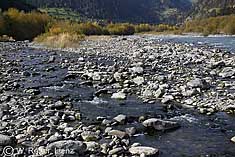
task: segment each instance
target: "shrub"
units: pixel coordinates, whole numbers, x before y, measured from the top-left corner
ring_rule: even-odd
[[[184,32],[190,32],[203,33],[204,35],[215,34],[223,33],[228,34],[235,34],[235,15],[231,15],[229,16],[224,16],[214,17],[203,19],[197,19],[190,21],[189,21],[184,24],[184,29],[183,27]]]
[[[4,35],[6,32],[5,28],[6,26],[4,17],[1,15],[0,16],[0,35]]]
[[[107,27],[107,31],[108,29],[109,34],[114,35],[133,35],[135,33],[135,29],[133,25],[127,23],[124,23],[120,24],[109,24]]]
[[[78,25],[78,28],[81,33],[87,35],[97,35],[108,34],[106,30],[96,23],[86,22],[88,23],[82,23]]]
[[[153,27],[151,25],[147,24],[138,24],[140,25],[135,25],[135,32],[137,33],[144,32],[148,32],[153,30]]]
[[[156,26],[155,31],[158,32],[170,31],[174,31],[178,29],[174,26],[172,26],[165,24],[160,24]]]
[[[11,41],[15,41],[13,38],[6,35],[2,35],[1,37],[0,35],[0,41],[2,42]]]
[[[4,13],[5,21],[6,21],[6,25],[5,27],[7,35],[11,36],[16,39],[19,40],[23,40],[27,39],[31,40],[32,39],[38,35],[44,32],[47,25],[50,21],[51,19],[48,15],[35,12],[27,13],[21,12],[16,9],[9,9],[8,11]]]

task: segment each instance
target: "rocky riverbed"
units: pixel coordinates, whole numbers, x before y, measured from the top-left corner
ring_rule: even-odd
[[[26,42],[0,43],[0,74],[1,80],[0,93],[0,154],[5,155],[18,154],[18,156],[121,156],[158,156],[163,157],[204,156],[235,157],[235,116],[235,96],[234,92],[235,64],[235,54],[207,46],[195,47],[188,44],[182,44],[162,41],[148,36],[128,36],[126,37],[115,37],[99,40],[87,40],[82,42],[80,48],[58,50],[48,49]]]

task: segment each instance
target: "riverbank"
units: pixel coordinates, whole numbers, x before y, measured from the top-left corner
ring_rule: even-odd
[[[208,47],[196,47],[189,44],[182,44],[170,42],[165,42],[146,36],[133,36],[117,37],[102,38],[104,40],[88,39],[81,42],[79,48],[73,49],[46,49],[30,43],[1,43],[1,56],[2,98],[1,113],[0,145],[4,148],[6,144],[19,147],[40,149],[43,156],[54,152],[46,152],[42,150],[53,150],[57,148],[74,150],[75,155],[120,156],[144,153],[162,157],[197,156],[215,155],[220,156],[234,156],[234,145],[230,140],[235,134],[235,119],[232,115],[234,111],[233,80],[235,72],[233,69],[235,56],[230,53]],[[228,111],[231,115],[223,113]],[[3,134],[8,136],[3,138]]]

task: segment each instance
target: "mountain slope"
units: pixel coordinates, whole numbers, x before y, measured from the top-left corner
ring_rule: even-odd
[[[235,0],[197,0],[197,1],[194,5],[193,16],[198,17],[204,17],[217,16],[226,15],[235,14]]]
[[[42,8],[48,7],[49,8],[70,8],[78,12],[82,15],[86,16],[90,18],[101,19],[106,19],[114,21],[123,22],[141,22],[158,23],[162,22],[171,23],[175,23],[179,22],[183,20],[186,14],[191,8],[191,2],[188,0],[52,0],[54,1],[48,0],[25,0],[26,3]]]
[[[26,12],[36,9],[36,7],[34,7],[31,5],[25,3],[24,1],[20,0],[0,0],[0,9],[2,9],[4,11],[9,9],[10,8],[17,8],[17,9],[26,11]]]

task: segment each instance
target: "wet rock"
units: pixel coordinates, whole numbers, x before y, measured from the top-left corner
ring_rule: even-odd
[[[98,97],[103,94],[107,94],[108,93],[108,89],[102,89],[98,90],[98,91],[93,94]]]
[[[99,72],[94,72],[91,76],[92,80],[95,81],[100,81],[101,80],[101,76]]]
[[[231,138],[231,140],[234,144],[235,143],[235,136]]]
[[[29,126],[27,129],[27,134],[33,136],[31,135],[35,135],[37,132],[37,128],[34,126]]]
[[[6,129],[7,125],[8,127],[8,122],[0,122],[0,131]],[[0,114],[0,119],[1,117],[1,112]]]
[[[159,88],[154,94],[155,98],[161,98],[165,93],[164,89]]]
[[[144,70],[143,67],[133,67],[128,70],[131,72],[137,74],[143,74]]]
[[[180,126],[177,122],[167,121],[155,118],[153,118],[145,120],[142,124],[146,127],[149,128],[147,127],[153,128],[158,131],[162,131],[167,130],[176,129],[180,127]]]
[[[126,115],[121,114],[113,118],[114,120],[121,124],[125,124],[127,118]]]
[[[49,63],[53,63],[55,60],[56,59],[55,56],[50,56],[48,62]]]
[[[105,119],[102,121],[102,125],[109,126],[111,126],[109,125],[113,122],[110,120]]]
[[[21,75],[27,77],[31,75],[28,71],[24,71],[24,73],[23,71]]]
[[[221,76],[223,78],[229,78],[235,75],[235,69],[232,67],[227,67],[223,69],[219,74],[219,76]]]
[[[121,139],[125,138],[127,135],[125,132],[118,130],[110,130],[112,131],[108,132],[108,135],[113,136],[115,136]]]
[[[122,73],[116,72],[114,74],[114,76],[113,76],[116,81],[122,81]]]
[[[171,95],[166,95],[166,97],[165,95],[161,101],[163,104],[166,104],[174,100],[174,97]]]
[[[134,133],[135,135],[137,131],[135,127],[129,127],[131,128],[126,128],[125,130],[126,132],[130,137],[134,135]]]
[[[113,93],[111,97],[111,98],[115,99],[119,99],[122,100],[127,98],[125,97],[127,97],[125,93],[121,92],[117,92],[119,93]]]
[[[145,89],[142,94],[143,98],[148,98],[146,99],[151,98],[153,97],[153,91],[149,89]]]
[[[63,136],[58,133],[55,133],[55,134],[49,137],[48,142],[50,143],[62,140],[63,138]]]
[[[235,110],[235,105],[230,105],[226,106],[224,110],[226,111]]]
[[[224,61],[220,61],[212,63],[210,67],[211,69],[220,68],[224,67],[226,64]]]
[[[84,142],[86,145],[88,151],[97,152],[95,151],[99,150],[100,146],[99,143],[93,141],[91,142]]]
[[[52,143],[47,146],[47,149],[51,151],[53,152],[51,153],[55,153],[52,151],[56,149],[59,150],[66,150],[68,151],[60,152],[62,154],[58,154],[61,156],[76,155],[83,155],[86,150],[86,146],[83,142],[79,141],[68,140],[64,140],[62,141],[57,141]]]
[[[129,152],[133,155],[140,155],[144,154],[146,156],[154,156],[152,155],[157,156],[159,152],[159,151],[158,149],[150,147],[136,146],[138,147],[131,147],[129,150]]]
[[[39,95],[41,93],[39,89],[29,89],[25,92],[33,95]]]
[[[96,141],[100,138],[99,133],[95,132],[88,131],[84,131],[84,133],[83,131],[81,135],[84,141]]]
[[[61,101],[59,101],[55,102],[55,103],[50,105],[50,108],[53,109],[58,109],[56,110],[64,109],[66,105],[64,105],[66,104]]]
[[[8,146],[13,144],[14,142],[12,138],[6,135],[0,134],[0,146]]]
[[[139,85],[143,84],[145,80],[144,81],[144,77],[137,77],[133,79],[133,82],[138,85]]]
[[[124,151],[122,147],[119,147],[115,148],[109,151],[109,155],[112,155],[117,154],[117,155],[123,152]]]
[[[193,88],[202,88],[203,89],[208,88],[208,85],[206,81],[202,79],[198,78],[196,78],[192,80],[187,83],[187,86]]]

